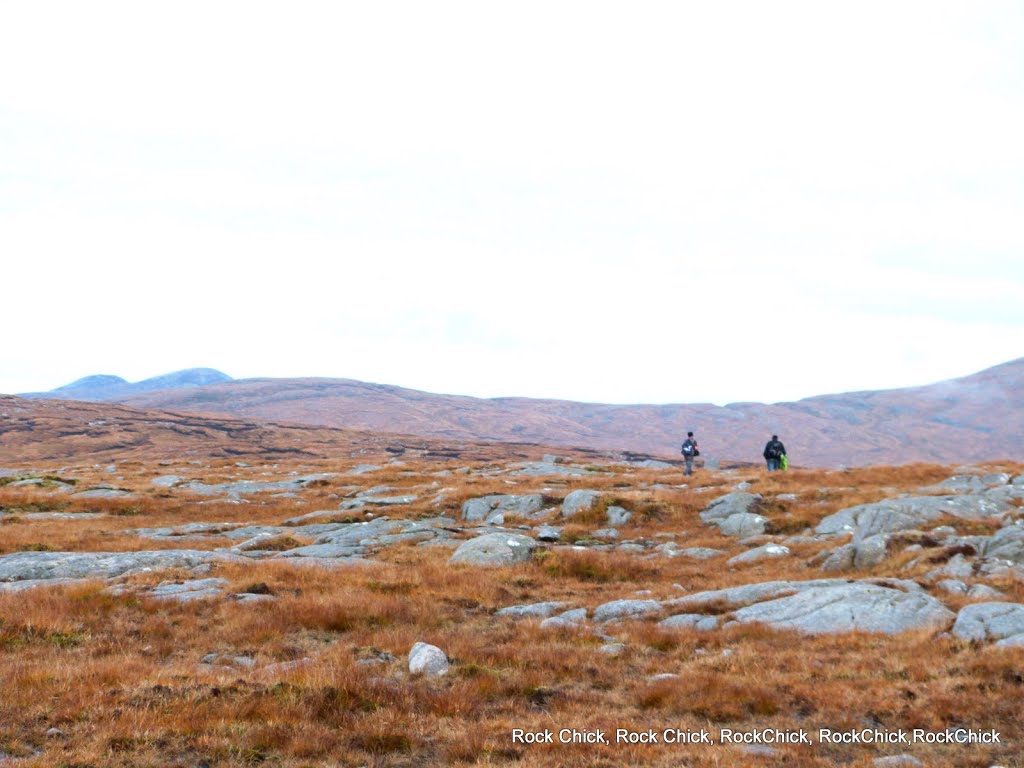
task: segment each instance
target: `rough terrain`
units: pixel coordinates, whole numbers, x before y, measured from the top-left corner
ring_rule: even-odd
[[[458,451],[355,433],[303,453],[174,453],[171,442],[76,458],[12,461],[7,449],[0,482],[0,766],[87,766],[754,765],[818,766],[847,765],[1021,766],[1024,738],[1024,464],[884,467],[766,473],[759,468],[702,469],[689,479],[671,464],[521,447],[517,456],[483,444]],[[513,732],[707,730],[716,742],[725,730],[921,730],[942,735],[961,728],[999,731],[1000,744],[536,744],[516,742]],[[176,433],[179,447],[198,445],[194,435]]]

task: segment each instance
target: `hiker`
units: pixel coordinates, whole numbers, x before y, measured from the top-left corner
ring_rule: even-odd
[[[688,476],[692,475],[693,459],[700,454],[697,442],[693,436],[693,431],[687,432],[687,438],[683,443],[681,447],[681,452],[685,461],[685,475]]]
[[[763,456],[767,463],[767,467],[768,471],[774,471],[780,469],[782,460],[786,455],[786,449],[782,442],[778,440],[778,435],[772,435],[771,439],[766,445],[764,449]]]

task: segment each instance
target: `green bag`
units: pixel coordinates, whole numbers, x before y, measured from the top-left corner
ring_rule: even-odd
[[[779,466],[781,470],[787,470],[789,465],[788,457],[786,454],[782,454],[779,461]]]

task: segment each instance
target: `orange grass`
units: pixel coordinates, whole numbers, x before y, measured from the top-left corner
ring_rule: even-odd
[[[912,753],[928,765],[1019,766],[1024,730],[1024,649],[981,648],[926,632],[890,637],[857,634],[811,637],[742,625],[704,633],[659,630],[651,620],[603,628],[627,647],[619,657],[601,652],[606,640],[589,629],[542,631],[537,620],[512,621],[493,615],[504,606],[552,599],[587,608],[647,591],[654,600],[760,580],[813,578],[822,574],[806,564],[818,546],[794,546],[795,556],[730,571],[723,561],[745,548],[699,521],[699,509],[743,479],[765,497],[765,509],[782,533],[800,533],[837,509],[932,484],[954,473],[951,468],[928,465],[825,471],[699,473],[684,490],[678,470],[616,470],[582,478],[432,476],[443,465],[408,458],[402,466],[363,476],[341,475],[302,491],[300,500],[252,497],[249,504],[226,504],[150,486],[153,475],[188,472],[197,479],[267,479],[261,472],[344,471],[358,462],[325,460],[241,468],[227,460],[183,467],[119,461],[120,485],[137,493],[134,499],[76,501],[42,490],[0,488],[0,508],[53,503],[107,514],[94,520],[29,520],[17,512],[0,523],[0,553],[35,545],[74,550],[228,546],[226,538],[155,542],[132,536],[126,530],[201,521],[276,524],[307,511],[336,508],[348,486],[394,485],[420,496],[415,504],[377,512],[395,517],[457,516],[463,500],[488,493],[543,493],[555,503],[574,487],[602,490],[635,513],[622,538],[721,548],[727,554],[707,561],[610,551],[551,548],[521,567],[489,569],[447,565],[450,549],[409,545],[382,550],[373,564],[323,569],[266,561],[218,566],[212,574],[229,580],[229,593],[252,589],[274,596],[273,602],[245,605],[223,599],[187,604],[160,603],[135,593],[110,595],[100,581],[0,595],[0,750],[27,766],[397,766],[454,765],[583,766],[722,766],[759,764],[733,747],[668,747],[664,745],[527,745],[512,743],[512,729],[677,728],[791,729],[995,727],[1008,744],[960,749],[935,745],[915,746]],[[865,766],[892,747],[782,746],[772,764],[808,768],[836,765]],[[410,678],[405,656],[416,641],[432,642],[447,651],[453,666],[444,679]],[[585,536],[605,524],[600,510],[565,527],[569,536]],[[190,574],[169,571],[135,575],[124,581],[135,589]],[[252,657],[254,667],[199,665],[206,654]],[[864,575],[891,575],[915,556],[900,553]],[[71,468],[81,487],[106,480],[101,467]],[[991,582],[1017,601],[1024,600],[1024,585],[1008,578]],[[992,531],[984,521],[956,522],[962,530]],[[453,489],[438,506],[429,500],[445,486]],[[919,578],[931,566],[921,565],[901,577]],[[653,682],[650,677],[666,672],[679,677]]]

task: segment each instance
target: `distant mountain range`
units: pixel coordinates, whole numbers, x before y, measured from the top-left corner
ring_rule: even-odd
[[[672,456],[688,430],[696,432],[703,455],[741,461],[759,460],[763,445],[774,432],[780,435],[794,464],[805,466],[892,464],[920,461],[963,462],[1024,458],[1024,357],[966,377],[910,388],[825,395],[779,404],[739,403],[729,404],[611,405],[525,398],[479,398],[439,394],[344,379],[304,378],[259,378],[235,380],[212,369],[190,369],[132,384],[114,376],[91,376],[47,393],[32,393],[23,396],[118,402],[140,408],[232,415],[245,418],[358,429],[450,439],[523,442]]]
[[[48,392],[26,393],[21,397],[68,399],[88,401],[119,401],[134,395],[146,392],[185,389],[232,381],[231,377],[219,371],[208,368],[193,368],[153,377],[133,384],[116,375],[90,375]]]

